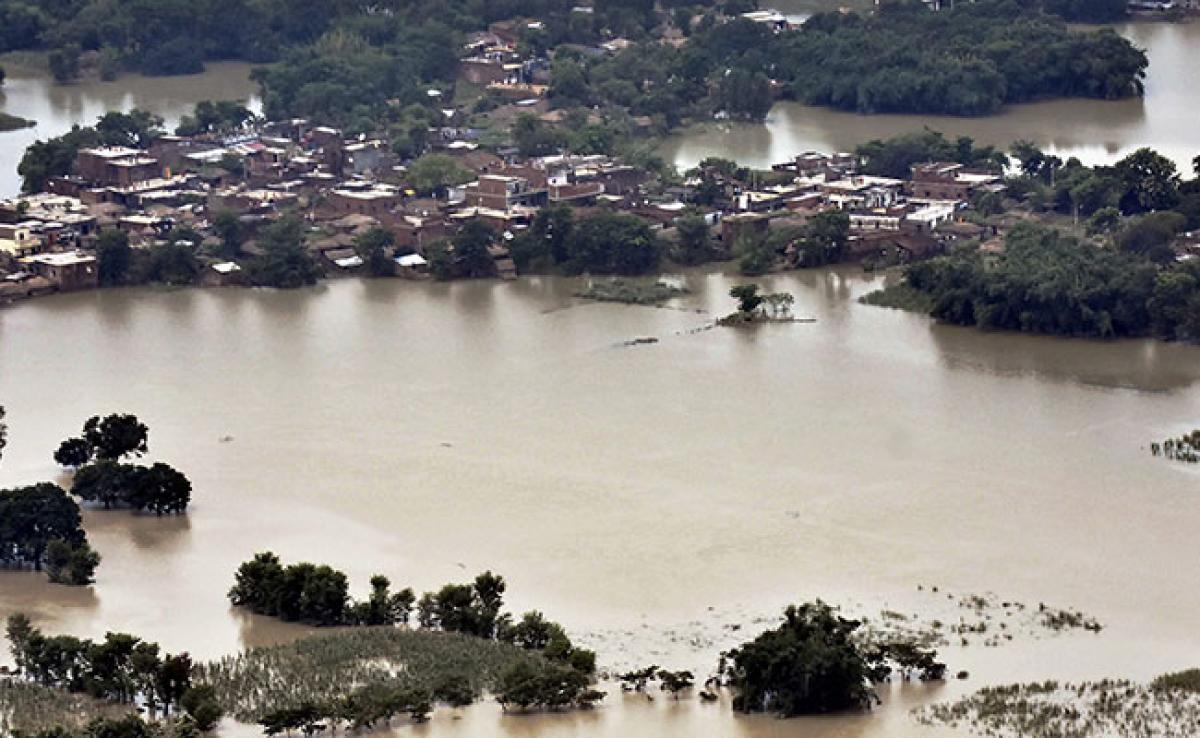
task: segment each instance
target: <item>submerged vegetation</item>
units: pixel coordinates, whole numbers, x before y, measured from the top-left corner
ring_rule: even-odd
[[[34,731],[56,727],[77,727],[85,720],[144,709],[154,716],[169,717],[173,711],[186,713],[194,727],[208,731],[219,719],[223,711],[210,693],[192,687],[192,662],[187,653],[160,655],[159,645],[125,633],[108,633],[101,643],[68,635],[48,636],[39,631],[23,613],[9,616],[5,632],[17,667],[17,679],[0,683],[0,723],[6,722],[12,731]]]
[[[997,738],[1141,738],[1148,735],[1157,738],[1189,738],[1200,733],[1200,694],[1196,670],[1161,676],[1148,686],[1124,680],[1106,680],[1073,684],[1060,684],[1053,681],[986,688],[953,703],[932,705],[915,711],[916,718],[924,724],[954,727],[965,726],[976,732]]]
[[[1150,451],[1155,456],[1162,456],[1168,459],[1192,464],[1200,463],[1200,428],[1177,438],[1172,438],[1160,443],[1156,442],[1151,444]]]
[[[121,459],[130,455],[139,456],[148,451],[148,427],[135,416],[130,414],[111,414],[103,418],[94,415],[85,422],[81,436],[65,439],[54,453],[54,460],[62,466],[77,468],[71,490],[72,494],[86,501],[101,503],[105,509],[124,507],[158,514],[183,513],[190,503],[192,486],[187,477],[167,464],[159,462],[147,467],[121,463]]]
[[[993,256],[967,249],[905,267],[904,295],[897,286],[884,289],[884,294],[866,298],[872,304],[917,302],[912,290],[926,298],[931,317],[953,324],[1057,335],[1104,338],[1151,336],[1167,339],[1200,339],[1200,263],[1158,264],[1139,255],[1078,240],[1045,226],[1021,223],[1006,237],[1004,253]]]
[[[744,712],[768,712],[787,717],[868,708],[878,699],[869,684],[886,679],[897,668],[906,677],[915,673],[921,680],[941,680],[947,667],[936,660],[936,652],[910,642],[882,642],[866,648],[854,637],[862,622],[841,617],[835,609],[819,601],[787,608],[781,625],[722,655],[721,672],[735,693],[734,709]]]
[[[640,305],[659,305],[679,296],[690,293],[687,289],[660,280],[652,283],[633,282],[617,278],[606,280],[592,280],[587,288],[577,293],[576,297],[603,302],[615,302]]]
[[[541,653],[514,644],[479,638],[460,633],[377,627],[345,630],[312,636],[286,645],[255,649],[197,667],[197,681],[212,686],[220,702],[238,719],[249,722],[262,721],[281,710],[316,708],[319,720],[329,721],[344,713],[337,706],[363,701],[373,694],[404,707],[394,714],[404,712],[419,719],[436,700],[467,705],[486,690],[505,697],[514,704],[542,705],[557,707],[582,706],[590,690],[585,679],[563,677],[560,667]],[[543,682],[530,698],[528,689],[530,679]],[[557,686],[548,686],[547,675],[558,679]],[[424,701],[426,710],[414,710]]]

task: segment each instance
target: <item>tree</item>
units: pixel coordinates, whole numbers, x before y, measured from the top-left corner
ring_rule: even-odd
[[[526,157],[546,156],[557,153],[566,143],[566,136],[550,125],[528,114],[522,114],[517,117],[512,127],[512,134],[514,142],[522,155]]]
[[[71,489],[72,494],[87,502],[99,502],[107,509],[129,503],[134,490],[138,484],[141,470],[134,466],[103,459],[94,463],[83,466],[76,472]]]
[[[1120,203],[1121,209],[1127,214],[1172,208],[1177,202],[1179,197],[1179,177],[1175,165],[1172,161],[1148,148],[1141,148],[1120,161],[1113,168],[1125,187]]]
[[[699,264],[709,260],[712,256],[713,244],[709,224],[702,215],[687,215],[676,221],[677,247],[674,256],[675,260],[682,264],[691,265]]]
[[[745,315],[750,315],[756,312],[762,304],[763,299],[758,293],[759,288],[757,284],[746,284],[732,287],[729,293],[734,299],[738,300],[738,311]]]
[[[495,265],[488,249],[495,239],[496,233],[479,218],[472,218],[464,223],[452,240],[454,259],[457,270],[462,274],[469,277],[480,277],[493,275],[495,271]]]
[[[140,469],[133,476],[132,485],[127,500],[133,507],[160,515],[167,513],[183,513],[190,502],[192,486],[186,476],[164,463],[156,463],[148,468]]]
[[[78,45],[70,44],[53,50],[48,57],[48,62],[51,73],[57,83],[64,84],[77,80],[80,73],[80,62],[81,50]]]
[[[94,128],[105,146],[117,146],[143,149],[149,147],[152,142],[164,134],[162,117],[146,111],[135,109],[127,113],[112,111],[106,113],[98,119]]]
[[[40,483],[30,486],[0,491],[0,563],[7,565],[28,565],[40,570],[46,562],[46,550],[52,541],[60,540],[76,548],[87,541],[81,526],[80,508],[60,487],[51,483]]]
[[[800,266],[819,266],[839,262],[843,256],[849,236],[850,221],[847,213],[839,210],[822,212],[812,217],[804,228],[803,244],[800,253]]]
[[[54,539],[47,545],[45,567],[50,581],[54,583],[78,586],[88,585],[94,581],[94,573],[101,560],[100,555],[85,542],[73,545],[62,539]]]
[[[745,712],[774,712],[784,716],[828,713],[869,707],[875,697],[867,682],[868,665],[851,637],[860,623],[840,617],[828,604],[819,601],[798,606],[789,606],[784,613],[784,623],[724,655],[730,685],[735,692],[734,709]]]
[[[108,229],[101,232],[98,239],[96,248],[98,264],[98,273],[99,281],[102,286],[115,286],[123,284],[126,280],[133,257],[127,234],[117,229]]]
[[[194,722],[198,730],[202,732],[208,732],[214,729],[224,715],[224,711],[219,702],[212,686],[205,684],[191,685],[183,694],[180,699],[180,707]]]
[[[1116,245],[1123,251],[1160,263],[1168,263],[1174,260],[1175,253],[1170,244],[1186,225],[1186,217],[1178,213],[1168,211],[1151,213],[1137,219],[1118,232],[1115,238]]]
[[[568,271],[575,273],[588,272],[630,275],[644,274],[657,268],[661,259],[661,243],[656,235],[645,222],[635,216],[625,214],[599,213],[578,221],[566,245],[567,259],[564,265]]]
[[[674,699],[678,699],[680,693],[692,687],[694,683],[694,676],[692,672],[687,670],[675,671],[660,669],[657,674],[660,684],[662,690],[670,693]]]
[[[243,228],[237,214],[229,210],[223,210],[217,213],[213,223],[213,231],[220,240],[218,255],[222,258],[229,260],[236,258],[240,251],[244,238]]]
[[[473,178],[470,172],[464,168],[451,156],[444,154],[426,154],[417,159],[410,165],[407,176],[408,182],[419,192],[425,194],[437,193],[447,187],[464,184]]]
[[[249,272],[251,280],[255,285],[283,288],[295,288],[314,284],[321,273],[318,266],[304,246],[305,239],[302,221],[294,215],[288,214],[272,224],[261,229],[258,235],[258,242],[265,254],[251,262]]]
[[[369,275],[377,277],[393,276],[395,272],[395,265],[388,253],[394,248],[395,237],[391,231],[380,227],[374,227],[357,236],[354,241],[355,252],[363,259]]]
[[[79,468],[92,459],[93,449],[85,439],[77,437],[73,437],[64,440],[53,454],[54,461],[61,466]]]
[[[83,437],[93,450],[97,458],[104,460],[115,460],[130,455],[140,456],[148,451],[148,427],[133,414],[111,414],[104,417],[94,416],[88,419],[83,426]]]

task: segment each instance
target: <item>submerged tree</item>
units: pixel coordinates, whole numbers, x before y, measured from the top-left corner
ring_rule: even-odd
[[[816,714],[868,708],[876,698],[868,683],[869,672],[868,663],[851,636],[861,623],[840,617],[829,605],[819,601],[786,608],[784,622],[777,628],[769,630],[725,655],[727,677],[735,693],[734,708],[744,712],[773,712],[785,716]]]

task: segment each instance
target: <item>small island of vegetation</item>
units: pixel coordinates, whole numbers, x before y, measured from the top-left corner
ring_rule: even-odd
[[[1162,456],[1168,459],[1193,464],[1200,463],[1200,428],[1176,438],[1170,438],[1165,441],[1152,443],[1150,449],[1154,456]]]

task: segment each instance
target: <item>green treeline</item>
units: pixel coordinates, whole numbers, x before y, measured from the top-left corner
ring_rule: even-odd
[[[595,653],[573,646],[562,627],[535,611],[528,612],[518,621],[502,610],[506,583],[503,578],[489,571],[478,575],[470,584],[447,584],[437,591],[424,593],[418,601],[411,587],[392,594],[389,580],[380,574],[371,579],[372,593],[367,601],[352,602],[348,593],[348,580],[345,574],[326,565],[303,563],[284,565],[272,552],[262,552],[240,566],[228,595],[231,602],[257,613],[318,626],[408,625],[415,611],[417,625],[423,629],[458,633],[517,645],[587,674],[595,670]]]
[[[811,103],[864,112],[910,112],[982,115],[1006,104],[1051,96],[1114,98],[1140,94],[1146,56],[1111,31],[1074,32],[1062,20],[1110,21],[1121,12],[1115,1],[1049,0],[1037,2],[981,0],[931,14],[920,1],[886,3],[873,15],[830,13],[814,16],[801,31],[775,34],[761,24],[730,17],[756,6],[754,2],[649,2],[645,0],[596,0],[593,13],[576,12],[572,0],[505,1],[459,0],[437,3],[304,2],[300,0],[50,0],[0,0],[0,52],[26,48],[49,49],[50,68],[62,82],[79,77],[83,55],[93,53],[104,77],[128,68],[155,75],[200,72],[206,59],[240,59],[271,64],[256,71],[268,117],[302,115],[357,131],[394,128],[402,140],[432,108],[427,89],[453,86],[462,39],[491,22],[521,17],[539,19],[541,26],[521,30],[521,46],[538,53],[554,50],[551,97],[558,107],[598,106],[653,118],[660,126],[673,127],[688,117],[723,112],[734,118],[762,119],[778,93]],[[594,57],[582,51],[616,35],[638,42],[612,56]],[[657,42],[668,30],[688,37],[680,48]]]
[[[0,490],[0,567],[31,567],[37,570],[45,569],[53,583],[81,585],[90,583],[101,557],[89,546],[82,527],[79,506],[60,486],[47,482],[19,488]]]
[[[595,61],[559,54],[553,66],[552,100],[561,107],[599,104],[626,108],[635,115],[655,116],[668,128],[689,117],[723,112],[731,117],[758,120],[765,116],[774,99],[773,84],[781,85],[780,94],[810,104],[866,113],[906,112],[975,115],[991,114],[1004,105],[1048,97],[1118,98],[1141,94],[1147,59],[1143,53],[1111,30],[1084,32],[1070,30],[1061,19],[1009,0],[981,0],[932,14],[921,2],[887,3],[872,15],[829,13],[814,15],[800,31],[774,34],[760,24],[744,20],[698,24],[682,49],[648,42]]]
[[[931,14],[921,3],[890,3],[871,16],[831,13],[813,16],[799,33],[785,36],[778,42],[775,57],[792,96],[804,102],[866,113],[908,112],[974,115],[991,114],[1004,105],[1048,97],[1119,98],[1141,94],[1147,57],[1113,31],[1072,32],[1060,19],[1032,12],[1009,0],[983,0],[973,3],[957,3],[953,9]]]
[[[1200,265],[1193,263],[1160,265],[1142,256],[1079,240],[1042,225],[1021,224],[1006,237],[1004,253],[993,257],[968,250],[909,265],[905,270],[905,284],[930,299],[932,316],[948,323],[1058,335],[1108,338],[1151,336],[1166,339],[1193,340],[1200,338]]]
[[[192,661],[188,654],[161,654],[159,645],[126,633],[107,633],[103,641],[97,642],[68,635],[45,636],[23,613],[8,617],[6,633],[19,676],[40,686],[56,688],[129,707],[131,713],[139,704],[153,714],[170,715],[173,710],[185,710],[198,730],[209,730],[219,721],[222,711],[209,689],[192,686]],[[138,735],[133,733],[113,733],[117,735]]]

